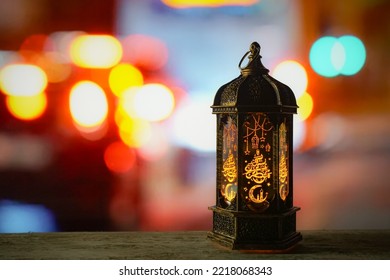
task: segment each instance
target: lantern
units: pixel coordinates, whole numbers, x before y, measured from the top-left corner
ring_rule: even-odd
[[[300,209],[293,206],[293,116],[297,111],[296,99],[291,89],[287,86],[268,75],[269,70],[262,65],[260,53],[260,45],[256,41],[250,45],[250,50],[244,55],[239,64],[241,75],[223,86],[217,91],[212,107],[213,113],[217,116],[216,187],[216,205],[208,208],[213,211],[213,227],[208,237],[232,249],[275,251],[286,251],[298,243],[302,238],[301,234],[296,231],[296,212]],[[248,64],[244,67],[240,66],[248,55]]]

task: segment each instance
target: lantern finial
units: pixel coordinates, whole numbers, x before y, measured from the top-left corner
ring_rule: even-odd
[[[265,74],[269,72],[269,70],[264,67],[261,61],[260,49],[262,48],[260,46],[258,42],[253,42],[250,46],[250,50],[246,52],[239,63],[238,67],[240,68],[242,76],[243,75],[247,75],[255,73],[265,73]],[[244,67],[241,66],[244,60],[248,55],[249,63]]]

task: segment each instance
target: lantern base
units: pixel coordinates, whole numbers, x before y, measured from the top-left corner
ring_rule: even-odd
[[[302,235],[296,231],[296,213],[300,208],[294,207],[285,213],[277,214],[269,214],[249,212],[235,212],[215,207],[208,208],[213,211],[213,230],[208,235],[209,238],[230,249],[237,250],[257,250],[266,253],[281,253],[286,252],[295,246],[298,242],[302,240]]]

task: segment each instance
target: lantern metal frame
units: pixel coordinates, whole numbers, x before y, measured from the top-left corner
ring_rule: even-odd
[[[250,45],[250,50],[244,55],[239,64],[241,75],[223,86],[217,91],[212,108],[213,113],[217,117],[216,186],[216,205],[208,208],[213,212],[213,227],[208,237],[231,249],[271,251],[287,251],[296,245],[302,238],[301,234],[296,231],[296,212],[300,209],[293,206],[293,114],[297,113],[297,105],[292,89],[268,75],[268,71],[261,62],[260,45],[255,42]],[[249,61],[246,67],[241,66],[247,56]]]

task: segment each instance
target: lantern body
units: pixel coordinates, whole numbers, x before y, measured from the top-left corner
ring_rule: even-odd
[[[292,179],[293,157],[292,148],[293,126],[293,115],[297,110],[297,104],[293,93],[290,88],[268,75],[268,70],[261,64],[260,47],[256,42],[251,45],[250,51],[245,55],[241,61],[250,53],[248,66],[241,68],[241,75],[237,78],[221,87],[216,94],[212,108],[217,118],[216,206],[210,207],[213,213],[213,230],[208,234],[210,238],[232,249],[249,249],[279,251],[287,250],[293,246],[302,239],[301,234],[296,231],[296,213],[299,208],[293,206],[293,188]]]

